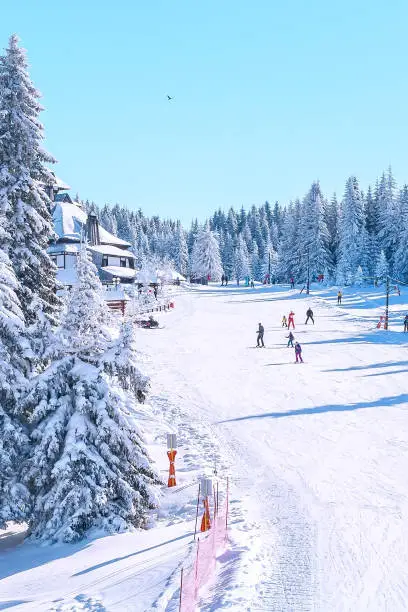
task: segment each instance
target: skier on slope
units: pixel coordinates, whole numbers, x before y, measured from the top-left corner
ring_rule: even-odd
[[[294,336],[292,332],[289,332],[289,335],[285,337],[289,339],[288,340],[287,347],[289,348],[290,347],[294,348],[293,342],[294,338]]]
[[[288,327],[287,320],[287,319],[285,315],[283,315],[282,320],[282,327],[286,327],[286,328]]]
[[[290,311],[288,319],[288,328],[289,330],[292,323],[293,329],[295,329],[294,318],[295,313],[292,311]]]
[[[340,289],[337,296],[337,301],[338,305],[341,305],[342,301],[342,293]]]
[[[306,313],[307,317],[305,323],[306,326],[309,320],[310,319],[311,319],[314,325],[313,310],[309,307]]]
[[[263,338],[264,336],[264,328],[262,324],[263,323],[259,323],[257,333],[257,347],[265,347]]]
[[[295,351],[296,359],[296,363],[300,362],[303,363],[302,354],[302,350],[301,346],[297,341],[295,344]]]
[[[408,332],[408,313],[406,316],[405,314],[404,323],[404,332]]]

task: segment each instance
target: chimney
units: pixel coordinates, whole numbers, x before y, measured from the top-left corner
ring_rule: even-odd
[[[100,243],[99,229],[99,225],[97,217],[94,213],[90,213],[87,218],[86,231],[86,235],[89,245],[92,246],[99,245]]]

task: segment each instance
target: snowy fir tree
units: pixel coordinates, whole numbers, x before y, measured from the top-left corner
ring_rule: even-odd
[[[148,383],[136,367],[134,342],[128,327],[123,330],[118,341],[112,345],[106,326],[106,306],[101,303],[100,284],[96,271],[83,248],[78,265],[78,282],[70,296],[59,334],[61,341],[59,354],[44,371],[32,379],[22,405],[22,413],[30,423],[33,451],[25,466],[25,482],[35,500],[29,523],[32,536],[43,540],[72,542],[81,538],[92,528],[113,532],[144,526],[148,510],[157,504],[154,485],[158,480],[150,466],[140,433],[135,424],[129,393],[144,396]],[[120,355],[121,347],[125,352],[126,364]]]
[[[346,283],[351,284],[354,280],[355,273],[363,258],[363,241],[364,213],[362,197],[356,177],[350,177],[347,182],[344,195],[341,206],[341,212],[339,232],[339,254],[338,275],[345,279]]]
[[[6,521],[13,520],[19,522],[27,517],[29,506],[29,498],[27,490],[20,482],[21,464],[28,451],[28,439],[26,430],[17,415],[19,405],[27,383],[27,378],[31,368],[32,352],[27,337],[23,312],[16,293],[18,285],[8,254],[8,238],[5,228],[4,208],[0,203],[0,528],[4,528]]]
[[[137,350],[136,345],[134,326],[130,320],[122,324],[119,336],[117,340],[113,342],[110,348],[104,355],[102,361],[105,371],[118,387],[130,393],[140,402],[144,402],[149,388],[149,378],[140,371],[140,356]]]
[[[385,251],[381,251],[376,267],[375,274],[378,279],[378,280],[383,281],[385,280],[389,273],[389,268],[386,256],[384,252]]]
[[[45,186],[51,182],[51,176],[44,164],[55,160],[42,149],[43,129],[38,118],[42,109],[38,101],[40,96],[30,81],[25,53],[18,45],[17,36],[11,36],[5,56],[0,58],[0,196],[8,201],[7,219],[10,235],[10,256],[18,282],[16,290],[27,326],[36,322],[38,300],[41,305],[41,310],[54,326],[57,322],[60,304],[56,294],[56,268],[47,253],[48,244],[53,235],[50,213],[50,201],[45,192]]]
[[[213,232],[210,230],[208,224],[198,232],[193,248],[192,255],[191,271],[193,278],[199,279],[202,278],[216,281],[220,280],[223,272],[220,254],[219,245]]]
[[[400,192],[399,201],[400,218],[399,229],[399,236],[398,247],[394,259],[394,271],[398,278],[404,282],[408,282],[408,187],[406,184]]]
[[[248,251],[242,235],[240,235],[235,249],[234,258],[234,265],[233,270],[234,278],[239,286],[240,281],[251,274]]]

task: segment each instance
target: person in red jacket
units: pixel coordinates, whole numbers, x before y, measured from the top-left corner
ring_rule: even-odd
[[[296,314],[292,311],[290,311],[288,318],[288,328],[289,330],[292,323],[293,329],[295,329],[294,318],[294,314]]]

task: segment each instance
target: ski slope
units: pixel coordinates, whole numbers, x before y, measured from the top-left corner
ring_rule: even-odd
[[[148,366],[152,379],[152,416],[148,407],[140,408],[151,452],[163,473],[167,466],[163,442],[166,430],[177,430],[181,443],[177,460],[179,490],[164,495],[163,504],[150,531],[95,539],[72,547],[39,548],[29,543],[14,547],[19,534],[0,538],[0,610],[163,610],[176,611],[179,569],[191,553],[191,532],[194,526],[196,481],[200,473],[212,471],[215,464],[221,477],[231,476],[231,542],[228,550],[219,558],[217,582],[209,586],[200,603],[200,610],[341,611],[397,611],[408,609],[408,527],[408,440],[407,335],[402,334],[402,316],[408,308],[408,294],[391,297],[391,331],[374,329],[385,302],[382,289],[346,290],[341,308],[337,306],[336,291],[315,288],[311,297],[283,288],[194,287],[176,296],[176,311],[162,315],[163,330],[140,330],[139,347],[151,358]],[[304,364],[294,364],[294,350],[286,347],[286,331],[280,327],[281,317],[292,309],[295,313],[295,338],[302,344]],[[266,349],[254,349],[258,322],[264,324]],[[315,325],[303,325],[308,305],[315,311]]]

